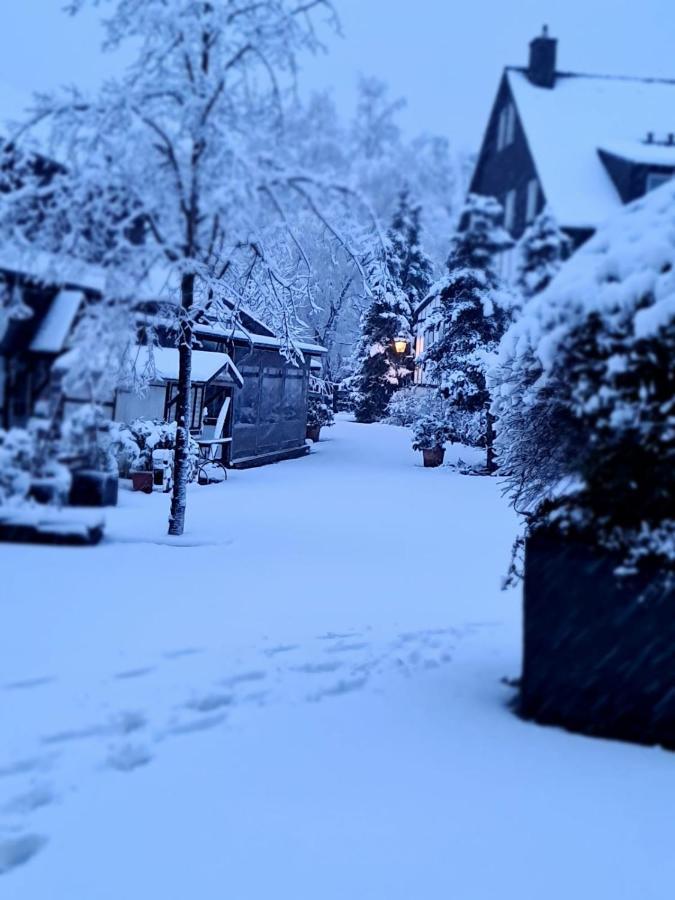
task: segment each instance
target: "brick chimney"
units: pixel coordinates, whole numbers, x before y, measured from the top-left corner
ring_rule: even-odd
[[[537,37],[530,42],[530,53],[528,71],[528,77],[532,84],[545,88],[553,88],[555,84],[556,74],[557,40],[549,36],[547,25],[543,27],[542,35]]]

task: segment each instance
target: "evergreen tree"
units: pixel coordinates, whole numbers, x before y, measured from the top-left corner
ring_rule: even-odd
[[[354,355],[355,373],[349,380],[357,422],[372,423],[384,417],[389,401],[396,390],[409,379],[412,369],[412,362],[409,353],[398,354],[394,343],[399,339],[405,340],[409,348],[411,341],[411,310],[407,298],[392,276],[386,258],[372,259],[367,268],[367,273],[372,299],[361,320],[361,336]]]
[[[571,253],[572,247],[569,237],[562,232],[552,214],[546,208],[525,232],[519,244],[519,260],[517,286],[524,297],[528,299],[545,289]]]
[[[489,469],[491,465],[492,440],[487,375],[499,341],[510,321],[513,302],[512,296],[501,283],[494,266],[495,255],[512,247],[513,241],[501,225],[502,207],[494,198],[469,195],[460,220],[459,230],[453,238],[448,263],[448,274],[434,285],[430,293],[432,299],[438,299],[435,325],[440,329],[440,336],[422,357],[427,376],[439,385],[448,400],[451,440],[487,448]]]
[[[421,209],[419,205],[411,206],[408,188],[404,188],[400,193],[398,203],[389,232],[389,251],[388,255],[389,267],[393,278],[406,296],[413,312],[426,296],[433,282],[433,265],[430,258],[424,251],[421,245]]]

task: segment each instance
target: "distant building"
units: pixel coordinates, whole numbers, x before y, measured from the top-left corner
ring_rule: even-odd
[[[531,41],[528,66],[504,68],[469,188],[472,193],[496,197],[504,207],[504,226],[517,241],[543,208],[547,206],[577,248],[623,205],[635,200],[672,177],[675,172],[675,80],[594,75],[557,71],[557,42],[544,27],[543,34]],[[432,300],[423,301],[416,311],[416,356],[435,341]],[[515,277],[516,249],[500,254],[499,273],[508,281]],[[423,372],[418,368],[416,382],[423,382]]]

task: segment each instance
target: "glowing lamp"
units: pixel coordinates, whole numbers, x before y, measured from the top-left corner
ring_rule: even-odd
[[[399,355],[405,354],[408,345],[406,340],[403,338],[396,338],[394,341],[394,346],[395,352]]]

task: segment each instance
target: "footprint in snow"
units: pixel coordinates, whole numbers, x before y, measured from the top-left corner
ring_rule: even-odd
[[[165,659],[172,660],[179,659],[199,654],[203,652],[203,648],[195,647],[185,647],[165,652],[163,655]]]
[[[4,689],[13,691],[28,690],[48,685],[55,682],[56,678],[52,676],[45,676],[14,681],[3,685]]]
[[[49,756],[37,757],[14,761],[6,766],[0,768],[0,778],[10,777],[18,775],[33,773],[39,771],[44,771],[51,766],[54,756]]]
[[[156,668],[152,666],[144,667],[122,671],[115,674],[115,679],[120,680],[129,680],[143,677],[152,673]]]
[[[322,674],[335,672],[342,667],[343,663],[338,661],[332,661],[328,662],[308,663],[293,667],[293,671],[305,674]]]
[[[125,711],[113,719],[110,723],[61,731],[43,737],[42,742],[46,744],[58,744],[98,737],[114,735],[125,735],[143,729],[147,724],[147,718],[143,713],[134,711]]]
[[[329,687],[308,695],[307,700],[311,702],[318,702],[326,698],[341,696],[362,689],[367,683],[368,679],[367,674],[357,678],[342,680]]]
[[[261,681],[267,677],[267,673],[259,670],[238,673],[222,680],[219,683],[226,687],[235,687],[239,685],[244,684]]]
[[[24,793],[16,796],[7,804],[3,808],[4,812],[12,814],[28,814],[38,809],[52,804],[55,800],[55,796],[51,788],[47,785],[37,785]]]
[[[208,713],[232,705],[234,701],[232,694],[209,694],[190,700],[186,705],[187,708],[200,713]]]
[[[294,650],[298,649],[298,645],[278,645],[273,647],[269,648],[264,651],[266,655],[270,657],[290,652]]]
[[[128,773],[151,762],[153,758],[152,753],[145,747],[141,745],[124,744],[111,750],[107,757],[106,764],[108,767],[120,772]]]
[[[328,632],[324,634],[318,636],[318,640],[334,640],[347,639],[357,637],[362,633],[355,631],[350,632]]]
[[[349,643],[339,642],[330,646],[326,647],[326,652],[331,653],[337,653],[357,651],[365,649],[369,647],[369,644],[365,642]]]
[[[47,838],[39,835],[27,834],[0,841],[0,875],[6,874],[15,868],[28,862],[39,852],[43,849],[47,842]]]
[[[188,735],[212,729],[224,724],[227,719],[227,714],[219,714],[221,715],[207,716],[190,722],[180,723],[171,726],[165,730],[164,736],[179,736]]]

